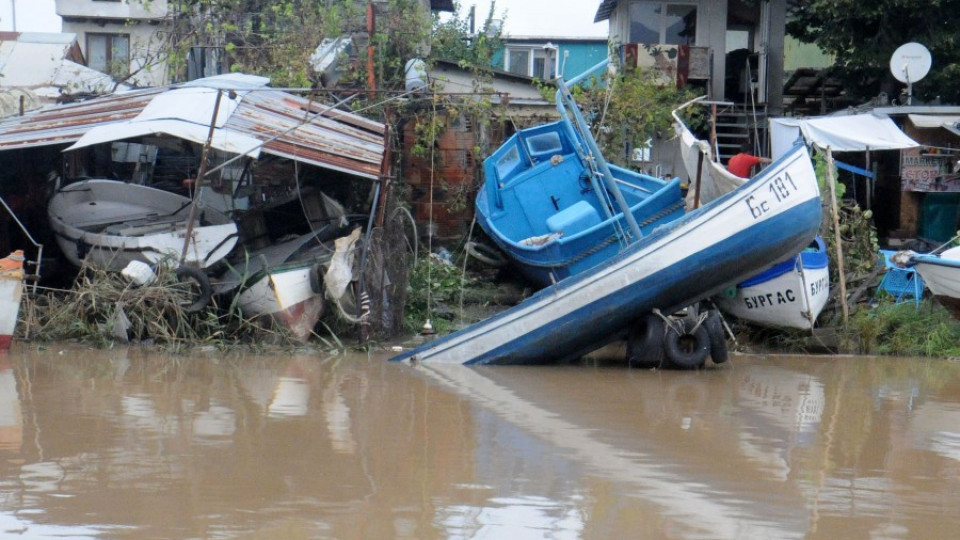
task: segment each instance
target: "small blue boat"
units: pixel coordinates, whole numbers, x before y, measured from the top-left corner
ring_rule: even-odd
[[[635,323],[656,308],[667,314],[714,295],[801,252],[817,234],[821,219],[820,193],[810,157],[804,146],[797,146],[743,185],[678,219],[661,225],[646,235],[638,236],[618,254],[540,291],[514,307],[485,320],[394,357],[395,361],[444,364],[531,364],[575,359],[625,335]]]
[[[476,198],[477,223],[528,279],[542,287],[580,273],[619,253],[637,238],[684,215],[684,207],[679,178],[666,181],[606,163],[564,82],[559,79],[557,97],[561,121],[522,130],[512,136],[484,162],[485,181]],[[570,85],[606,65],[603,61],[572,81]]]

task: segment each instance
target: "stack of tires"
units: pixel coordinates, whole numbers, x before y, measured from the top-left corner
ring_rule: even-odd
[[[682,369],[696,369],[704,366],[708,357],[717,365],[727,361],[729,357],[723,326],[719,313],[715,310],[709,310],[705,317],[690,315],[679,317],[664,317],[658,314],[651,313],[642,318],[636,330],[629,335],[627,343],[627,359],[630,366],[644,369],[670,367]]]

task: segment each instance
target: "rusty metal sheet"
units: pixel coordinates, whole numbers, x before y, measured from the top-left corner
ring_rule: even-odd
[[[330,110],[329,106],[288,93],[270,89],[253,90],[245,92],[239,104],[223,124],[223,129],[263,141],[262,152],[371,179],[378,178],[383,157],[385,125],[346,111]],[[73,144],[94,127],[133,121],[162,93],[178,87],[171,86],[117,94],[73,104],[54,106],[0,122],[0,151],[41,146]],[[150,114],[156,115],[155,105]]]

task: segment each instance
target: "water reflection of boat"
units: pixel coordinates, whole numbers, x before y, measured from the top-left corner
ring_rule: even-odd
[[[606,400],[588,391],[574,395],[557,396],[555,387],[543,382],[542,368],[535,373],[514,370],[464,369],[460,366],[422,365],[418,372],[474,403],[482,410],[542,441],[555,452],[583,466],[589,471],[634,486],[636,496],[658,506],[661,518],[684,524],[692,536],[707,535],[712,538],[785,538],[795,536],[794,531],[807,529],[793,521],[807,519],[788,509],[766,505],[755,511],[743,504],[742,495],[726,497],[722,480],[713,472],[703,476],[685,467],[683,451],[676,453],[676,462],[652,458],[668,454],[664,450],[647,452],[640,448],[622,447],[612,442],[620,440],[622,430],[610,428],[613,422],[596,425],[596,409],[592,410],[593,423],[588,427],[576,423],[574,419]],[[684,401],[691,398],[687,382],[677,379],[677,384],[651,380],[661,392],[650,392],[650,398],[642,401],[649,403],[651,411],[665,411],[669,414],[683,416]],[[689,436],[684,436],[682,450],[696,452],[709,447],[712,452],[723,451],[700,439],[692,443]],[[706,408],[705,396],[699,396],[688,408],[699,411]],[[755,479],[741,470],[736,488],[742,491],[745,483]],[[677,418],[676,430],[689,430],[690,418]],[[606,383],[589,386],[601,392],[614,390]],[[663,392],[665,385],[676,392],[665,401]],[[496,444],[510,443],[510,439],[496,438]],[[693,391],[700,387],[697,383],[692,383]],[[701,433],[716,433],[713,429]],[[608,384],[613,379],[602,379]]]

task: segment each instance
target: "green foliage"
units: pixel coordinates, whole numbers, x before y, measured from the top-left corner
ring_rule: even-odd
[[[633,69],[620,71],[605,81],[595,78],[570,90],[572,94],[593,127],[595,137],[605,158],[610,162],[623,166],[628,166],[630,149],[644,145],[648,139],[664,138],[671,135],[673,120],[671,112],[681,104],[695,97],[690,91],[676,88],[674,84],[664,83],[653,70]]]
[[[889,59],[898,46],[911,41],[920,41],[931,51],[933,67],[929,75],[913,85],[914,95],[923,100],[930,100],[940,96],[945,102],[956,103],[960,100],[960,37],[957,30],[960,19],[960,0],[879,0],[868,2],[856,0],[806,0],[790,3],[787,32],[805,42],[816,44],[825,51],[835,56],[837,69],[833,74],[841,79],[848,95],[860,99],[871,98],[883,90],[894,97],[904,86],[895,80],[889,72]]]
[[[479,31],[471,35],[469,19],[460,16],[460,2],[454,2],[454,14],[442,20],[436,13],[434,16],[431,36],[431,57],[456,62],[463,68],[488,72],[491,68],[493,57],[504,46],[500,29],[491,27],[496,2],[491,2],[489,11]]]
[[[443,334],[449,331],[450,321],[442,317],[438,317],[436,313],[451,313],[450,306],[458,304],[462,288],[477,285],[476,279],[463,274],[461,269],[454,265],[442,261],[433,256],[422,257],[413,265],[408,285],[408,294],[405,309],[405,326],[410,331],[419,331],[424,323],[429,319],[437,332]]]
[[[311,85],[312,72],[309,63],[310,56],[323,39],[366,34],[366,2],[352,0],[171,0],[171,10],[175,15],[170,40],[162,46],[171,66],[180,77],[184,76],[188,50],[195,47],[221,48],[228,53],[227,62],[231,70],[270,77],[275,87],[302,87]],[[429,43],[431,16],[417,0],[389,0],[377,4],[375,32],[370,41],[374,52],[373,61],[378,89],[401,89],[404,81],[404,65],[407,59],[422,55],[424,46]],[[359,86],[366,83],[368,50],[355,39],[354,46],[359,48],[353,62],[344,66],[347,73],[340,82]]]

